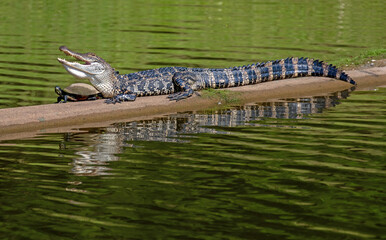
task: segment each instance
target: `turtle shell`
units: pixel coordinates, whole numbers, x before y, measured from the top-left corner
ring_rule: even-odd
[[[58,94],[57,103],[64,103],[68,101],[80,101],[95,100],[103,98],[103,97],[102,93],[101,93],[91,85],[83,83],[74,83],[76,84],[72,84],[64,89],[59,88],[61,87],[56,86],[55,89],[56,94]]]
[[[66,93],[83,96],[89,96],[99,94],[97,93],[101,93],[91,85],[83,83],[74,83],[63,89],[64,92]]]

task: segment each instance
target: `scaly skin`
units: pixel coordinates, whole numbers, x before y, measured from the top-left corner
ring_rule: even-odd
[[[307,58],[289,58],[280,60],[254,64],[246,66],[220,69],[176,67],[168,67],[143,71],[122,75],[117,72],[106,62],[101,58],[92,53],[81,54],[70,50],[64,46],[58,48],[66,54],[86,63],[80,64],[76,62],[69,62],[63,59],[58,58],[58,60],[74,77],[89,79],[92,85],[102,93],[105,98],[111,98],[106,102],[113,103],[124,101],[133,101],[139,96],[144,96],[170,94],[168,98],[176,101],[190,97],[196,91],[207,88],[224,88],[241,86],[282,79],[310,76],[320,76],[332,78],[347,82],[351,84],[356,85],[355,81],[342,71],[337,69],[336,67],[320,61]]]

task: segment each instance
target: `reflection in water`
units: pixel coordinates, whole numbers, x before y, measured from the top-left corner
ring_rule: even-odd
[[[109,175],[108,170],[111,170],[106,166],[112,161],[116,161],[120,159],[114,155],[121,152],[122,145],[123,141],[122,135],[118,134],[114,132],[107,132],[105,133],[97,134],[91,139],[84,139],[80,140],[86,142],[90,141],[90,145],[93,149],[92,151],[86,150],[77,151],[76,154],[80,157],[75,158],[72,164],[73,166],[71,172],[77,175],[85,175],[92,176]],[[73,139],[77,134],[67,133],[65,135],[65,141],[60,146],[60,148],[65,149],[66,147],[66,142],[79,141],[79,139]],[[85,137],[91,137],[87,133]]]
[[[105,128],[103,132],[94,136],[93,151],[82,150],[75,153],[80,156],[74,160],[72,172],[77,175],[88,175],[92,176],[103,175],[107,175],[109,170],[107,166],[109,162],[118,160],[120,158],[115,155],[121,153],[124,147],[138,147],[137,143],[135,144],[129,144],[130,141],[137,141],[179,142],[180,143],[189,141],[186,135],[201,133],[228,134],[230,133],[210,127],[232,127],[250,125],[260,125],[253,121],[257,121],[264,118],[291,119],[299,119],[307,117],[307,115],[315,113],[320,113],[325,109],[339,104],[339,100],[347,98],[350,90],[339,92],[324,96],[307,97],[295,99],[285,99],[272,102],[265,102],[228,109],[215,110],[210,113],[182,113],[169,115],[169,116],[155,119],[113,124]],[[66,133],[65,141],[71,142],[73,137],[78,134]]]
[[[368,239],[385,237],[385,188],[383,183],[385,178],[385,90],[365,93],[356,92],[344,103],[326,113],[299,120],[264,119],[264,117],[303,118],[309,113],[321,111],[317,106],[337,104],[333,97],[282,101],[201,114],[179,114],[160,119],[117,124],[101,129],[87,129],[82,133],[56,134],[42,134],[31,139],[20,139],[0,143],[0,239]],[[294,56],[307,56],[332,62],[358,55],[363,51],[384,48],[385,30],[385,5],[383,0],[358,1],[350,0],[328,1],[181,1],[138,0],[126,1],[73,1],[25,1],[1,0],[0,8],[0,108],[53,103],[56,99],[53,86],[67,86],[79,80],[69,76],[56,61],[59,46],[65,44],[79,51],[96,51],[123,73],[174,65],[190,67],[231,67]],[[223,134],[206,134],[210,131]],[[216,126],[240,126],[234,128]]]
[[[204,113],[186,113],[145,121],[115,124],[105,128],[92,128],[68,134],[45,133],[33,138],[6,141],[0,145],[0,230],[0,236],[10,239],[142,239],[231,239],[381,239],[384,234],[384,197],[385,159],[385,115],[386,88],[370,92],[355,92],[338,106],[330,109],[322,114],[308,114],[322,111],[322,107],[335,106],[339,98],[347,96],[347,92],[320,97],[284,100]],[[277,118],[264,118],[273,115]]]

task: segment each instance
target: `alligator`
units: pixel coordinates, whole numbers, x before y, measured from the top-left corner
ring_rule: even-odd
[[[57,59],[71,75],[83,79],[88,79],[93,86],[102,93],[103,97],[107,98],[106,103],[119,103],[125,101],[133,101],[139,96],[162,95],[169,94],[168,99],[178,101],[192,96],[195,91],[208,88],[227,88],[259,83],[282,79],[310,76],[321,76],[335,79],[347,82],[356,86],[356,82],[350,78],[347,74],[333,66],[318,60],[314,60],[309,58],[300,58],[292,57],[275,61],[271,61],[244,66],[218,69],[214,68],[165,67],[157,69],[146,70],[122,75],[108,64],[105,60],[93,53],[79,53],[69,50],[66,46],[62,46],[58,49],[65,54],[85,63],[71,62],[61,58]]]

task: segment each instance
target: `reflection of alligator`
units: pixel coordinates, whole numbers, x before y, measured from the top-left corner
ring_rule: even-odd
[[[211,133],[225,133],[223,129],[213,128],[211,127],[233,127],[247,125],[259,125],[258,120],[265,118],[290,119],[298,119],[303,118],[310,114],[319,113],[324,109],[335,106],[339,103],[339,99],[347,98],[350,89],[327,96],[307,97],[295,99],[285,99],[272,102],[264,102],[227,109],[223,109],[205,113],[179,113],[155,119],[124,123],[116,123],[106,128],[106,132],[113,133],[120,133],[125,141],[151,141],[174,142],[182,142],[187,140],[184,134]]]
[[[103,133],[97,134],[93,131],[90,133],[67,133],[63,144],[74,141],[79,142],[79,138],[87,142],[91,141],[93,146],[93,150],[83,149],[75,154],[80,156],[74,159],[72,173],[79,175],[104,175],[109,173],[108,166],[110,162],[120,160],[116,154],[121,153],[124,147],[134,147],[142,143],[134,141],[184,142],[189,141],[185,134],[209,133],[226,134],[227,128],[212,128],[215,127],[232,127],[246,125],[259,125],[259,119],[266,118],[284,118],[291,119],[304,118],[309,114],[321,112],[323,109],[332,107],[339,103],[339,99],[347,98],[349,90],[326,96],[308,97],[293,99],[285,99],[274,102],[266,102],[232,108],[213,111],[206,113],[187,113],[175,114],[155,119],[123,123],[116,123],[103,129]]]
[[[137,96],[171,94],[167,97],[171,100],[180,100],[191,96],[197,90],[208,88],[222,88],[233,87],[269,81],[296,77],[313,76],[322,76],[341,80],[355,85],[355,81],[346,74],[334,66],[324,63],[320,61],[306,58],[289,58],[280,60],[254,64],[246,66],[221,69],[192,68],[178,67],[168,67],[123,75],[119,75],[110,65],[101,58],[92,53],[81,54],[70,50],[64,46],[59,48],[64,53],[86,63],[69,62],[58,57],[58,61],[64,66],[67,71],[76,77],[81,78],[89,79],[92,85],[102,93],[105,98],[111,98],[108,102],[134,101]]]

